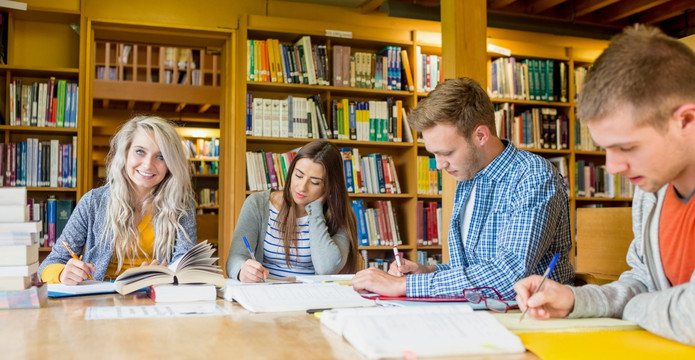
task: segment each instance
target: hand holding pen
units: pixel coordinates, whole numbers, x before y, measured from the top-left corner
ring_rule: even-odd
[[[66,264],[60,275],[60,279],[61,283],[69,285],[76,285],[83,281],[87,278],[92,279],[91,272],[96,271],[95,265],[81,261],[78,255],[74,252],[65,239],[64,238],[61,242],[72,258]]]
[[[531,317],[538,319],[558,318],[565,317],[570,313],[574,306],[574,295],[570,288],[562,284],[556,282],[548,278],[552,271],[560,254],[556,254],[547,269],[543,276],[533,275],[521,280],[514,285],[514,289],[517,294],[516,299],[520,307],[523,311],[520,321],[524,318],[527,311]]]
[[[246,247],[249,252],[251,258],[246,261],[242,266],[239,273],[238,277],[241,282],[251,283],[262,282],[267,278],[269,273],[268,270],[263,267],[261,263],[256,260],[254,253],[246,237],[242,235],[242,238]]]

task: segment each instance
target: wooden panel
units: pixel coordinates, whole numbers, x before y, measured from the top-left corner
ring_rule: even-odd
[[[633,239],[631,213],[631,207],[616,207],[612,208],[577,208],[577,272],[589,273],[597,277],[616,278],[623,272],[629,269],[625,259],[629,245]]]
[[[208,240],[208,242],[214,244],[216,247],[218,244],[218,222],[219,216],[216,214],[204,214],[196,216],[197,228],[197,236],[199,241]]]
[[[159,102],[178,103],[207,104],[219,105],[221,99],[219,87],[211,87],[170,84],[140,83],[108,81],[102,80],[94,80],[93,99],[129,100]]]

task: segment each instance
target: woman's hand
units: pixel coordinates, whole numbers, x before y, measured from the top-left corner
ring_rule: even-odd
[[[255,283],[264,281],[268,277],[269,271],[262,266],[262,264],[257,261],[252,259],[248,259],[242,266],[238,276],[240,281],[246,283]]]
[[[90,273],[96,271],[96,268],[93,264],[87,263],[77,259],[71,258],[66,264],[59,277],[61,283],[68,285],[76,285],[87,279],[88,279]]]

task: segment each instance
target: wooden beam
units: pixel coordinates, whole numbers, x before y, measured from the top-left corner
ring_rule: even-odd
[[[492,1],[488,1],[488,9],[498,9],[503,8],[515,2],[517,0],[490,0]]]
[[[651,8],[655,7],[668,1],[669,0],[632,0],[634,1],[621,2],[617,3],[597,12],[595,17],[605,23],[609,23],[624,19],[630,16],[647,10]]]
[[[131,100],[130,101],[129,100],[127,104],[127,108],[130,112],[131,111],[134,109],[135,101]]]
[[[376,10],[381,6],[384,1],[385,0],[365,0],[361,5],[357,7],[358,12],[362,14],[374,12]]]
[[[541,0],[537,1],[531,1],[528,8],[528,12],[533,14],[537,14],[556,6],[566,1],[564,0]]]
[[[695,9],[695,3],[691,0],[681,0],[677,1],[671,1],[667,3],[640,14],[635,22],[639,23],[654,24],[658,23],[667,19],[682,15],[687,9]]]
[[[184,103],[179,103],[177,106],[175,111],[178,112],[182,111],[186,106],[188,104]]]
[[[577,0],[575,8],[575,16],[578,17],[583,16],[590,13],[610,5],[619,1],[620,0]]]
[[[205,113],[211,106],[211,104],[203,104],[205,105],[201,105],[198,110],[198,113]]]
[[[158,111],[159,107],[161,106],[161,102],[153,102],[151,110],[154,112]]]
[[[109,107],[109,99],[103,99],[102,102],[102,106],[104,109],[108,109]]]

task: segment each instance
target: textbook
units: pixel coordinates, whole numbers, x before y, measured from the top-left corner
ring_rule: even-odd
[[[483,355],[509,353],[523,353],[525,348],[519,337],[508,330],[487,312],[475,311],[467,304],[419,307],[390,307],[335,309],[322,312],[321,321],[322,325],[342,336],[367,358],[401,358],[406,350],[418,357],[469,355]]]
[[[220,288],[225,286],[225,280],[219,265],[214,264],[218,258],[211,256],[214,252],[212,245],[205,241],[197,244],[187,252],[177,261],[167,266],[159,265],[142,266],[128,269],[116,278],[114,283],[114,287],[117,292],[124,295],[152,285],[169,284],[212,284]]]
[[[184,284],[178,285],[167,284],[163,285],[158,285],[147,287],[147,295],[156,302],[182,302],[205,301],[214,301],[217,297],[217,290],[215,285],[211,284]]]

